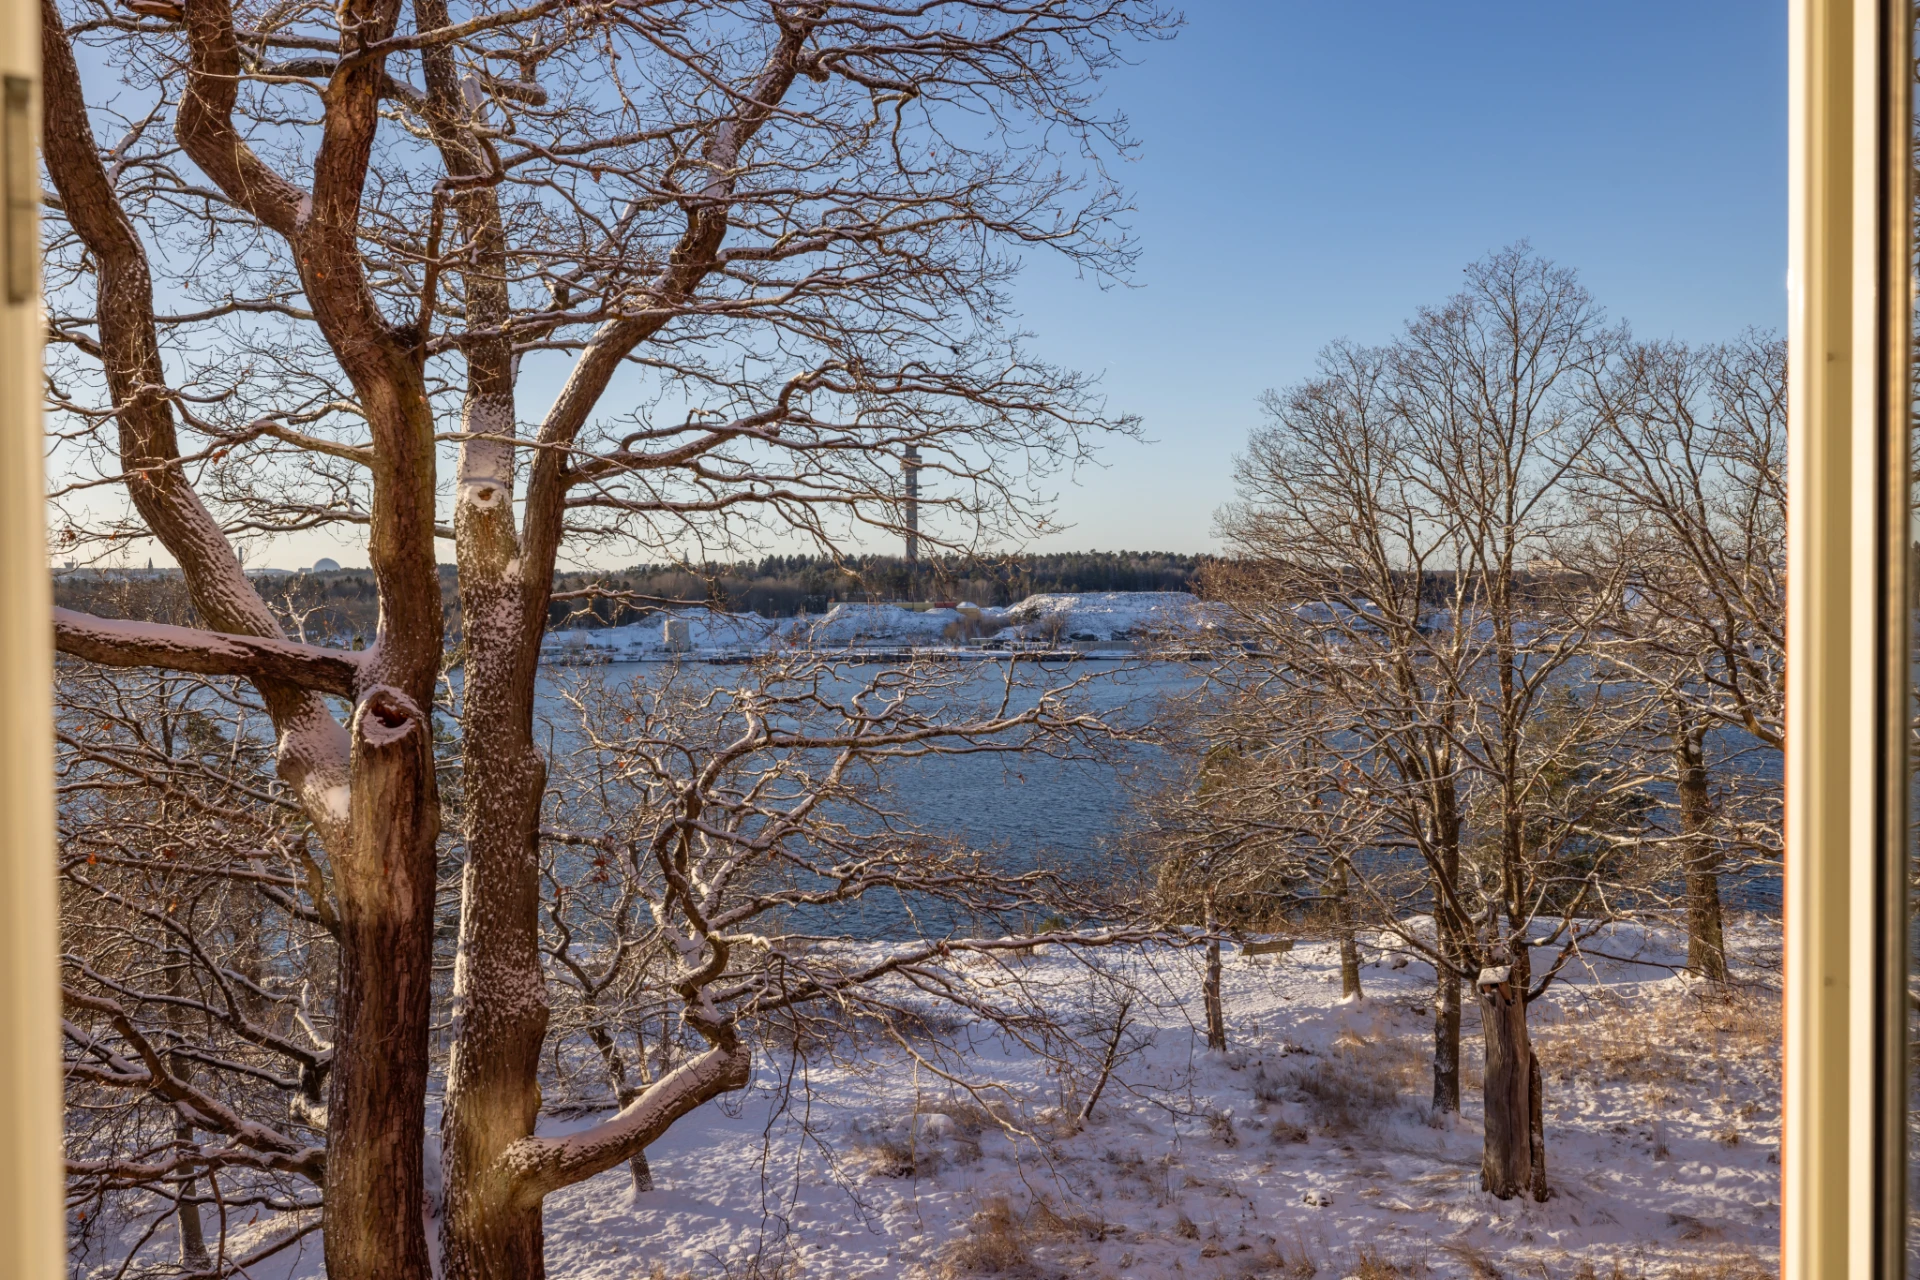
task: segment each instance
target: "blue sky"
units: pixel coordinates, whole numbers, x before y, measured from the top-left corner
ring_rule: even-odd
[[[1785,318],[1786,11],[1780,0],[1631,0],[1578,4],[1560,0],[1190,0],[1184,30],[1108,76],[1108,104],[1127,113],[1142,148],[1118,173],[1138,205],[1130,223],[1142,253],[1131,285],[1103,290],[1050,259],[1032,259],[1013,296],[1040,357],[1100,376],[1112,410],[1141,415],[1148,440],[1108,442],[1098,465],[1057,482],[1057,518],[1068,527],[1030,549],[1209,550],[1215,511],[1232,496],[1231,460],[1256,422],[1259,392],[1300,379],[1329,340],[1387,341],[1417,306],[1446,298],[1467,262],[1519,238],[1578,272],[1603,305],[1642,335],[1715,341],[1750,325],[1777,329]],[[364,564],[356,539],[307,533],[261,549],[256,564],[306,564],[320,554]],[[522,412],[543,398],[523,387]]]
[[[1640,334],[1713,341],[1751,324],[1775,329],[1785,323],[1786,5],[1708,0],[1595,4],[1292,0],[1193,0],[1181,35],[1110,78],[1109,101],[1128,112],[1143,150],[1122,173],[1139,206],[1132,223],[1143,250],[1132,288],[1103,291],[1048,262],[1033,262],[1015,297],[1046,358],[1102,375],[1112,408],[1143,415],[1150,443],[1108,445],[1104,465],[1059,488],[1059,516],[1073,526],[1035,549],[1208,549],[1213,512],[1231,496],[1230,460],[1257,419],[1257,394],[1305,375],[1317,350],[1331,339],[1387,340],[1417,305],[1446,297],[1469,260],[1525,236],[1542,253],[1576,269],[1599,300]]]

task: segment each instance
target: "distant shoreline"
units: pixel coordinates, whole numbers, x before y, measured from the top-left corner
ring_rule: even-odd
[[[673,610],[627,626],[551,632],[542,643],[542,663],[551,666],[594,666],[625,662],[697,661],[719,664],[742,663],[787,650],[831,654],[839,660],[860,663],[922,661],[1125,661],[1147,653],[1171,659],[1200,647],[1181,640],[1213,629],[1216,610],[1185,591],[1037,593],[1009,606],[981,606],[970,603],[840,603],[818,617],[770,618],[751,612]]]

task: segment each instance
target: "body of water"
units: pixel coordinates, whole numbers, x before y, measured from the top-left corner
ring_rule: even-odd
[[[1149,782],[1167,760],[1162,750],[1126,742],[1098,758],[1060,759],[1038,754],[964,754],[885,762],[876,780],[886,791],[881,800],[907,823],[930,836],[952,838],[991,852],[1009,871],[1056,866],[1075,876],[1098,875],[1108,844],[1128,811],[1131,784]],[[1200,669],[1179,663],[1075,663],[1046,668],[1022,661],[1014,677],[1030,691],[1085,679],[1078,696],[1086,708],[1118,727],[1150,726],[1166,713],[1169,698],[1193,689],[1200,680]],[[794,928],[869,937],[903,936],[925,930],[944,934],[967,923],[951,908],[876,892],[859,904],[794,917]],[[613,687],[688,679],[722,689],[751,679],[742,667],[621,663],[547,674],[541,709],[563,748],[570,713],[558,700],[557,687],[589,680]],[[1003,662],[985,662],[953,693],[957,716],[973,701],[996,701],[1007,675]],[[849,694],[876,669],[852,666],[837,693]]]
[[[1111,842],[1125,820],[1134,787],[1152,782],[1169,764],[1163,752],[1145,745],[1129,745],[1102,759],[1057,759],[1035,755],[955,755],[889,763],[879,780],[890,789],[886,802],[919,830],[994,851],[1008,869],[1059,866],[1075,877],[1097,878],[1111,869]],[[1074,664],[1045,671],[1024,662],[1015,677],[1033,689],[1086,677],[1085,704],[1118,726],[1151,726],[1178,709],[1173,699],[1198,687],[1203,668],[1180,663]],[[891,894],[874,894],[861,904],[793,918],[794,928],[864,937],[897,937],[922,931],[948,932],[970,923],[942,904],[906,903]],[[590,680],[614,687],[673,679],[715,689],[738,685],[750,678],[742,667],[617,662],[582,671],[548,672],[542,710],[564,737],[567,714],[554,692],[561,685]],[[1722,895],[1730,909],[1776,913],[1781,899],[1778,872],[1770,865],[1748,865],[1723,876]],[[1757,775],[1779,766],[1769,753],[1755,751],[1742,735],[1726,734],[1715,744],[1724,782],[1736,771]],[[1006,674],[1003,665],[989,662],[955,691],[956,704],[997,697]],[[853,667],[843,685],[848,694],[875,669]]]

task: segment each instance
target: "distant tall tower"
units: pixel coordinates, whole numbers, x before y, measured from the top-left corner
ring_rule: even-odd
[[[908,445],[905,450],[902,464],[905,500],[905,558],[910,566],[917,563],[919,537],[919,471],[921,466],[919,452],[916,446]]]

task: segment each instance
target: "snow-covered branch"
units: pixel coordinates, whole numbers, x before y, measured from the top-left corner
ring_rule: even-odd
[[[278,681],[315,691],[353,698],[362,663],[361,654],[264,637],[238,635],[156,623],[101,618],[57,607],[53,612],[57,650],[107,666],[160,668],[209,675],[230,675]]]
[[[562,1138],[527,1137],[509,1146],[501,1161],[515,1185],[517,1200],[535,1206],[545,1195],[625,1162],[661,1135],[678,1119],[717,1096],[745,1087],[750,1076],[751,1052],[731,1031],[705,1051],[664,1075],[630,1104],[604,1122]]]

